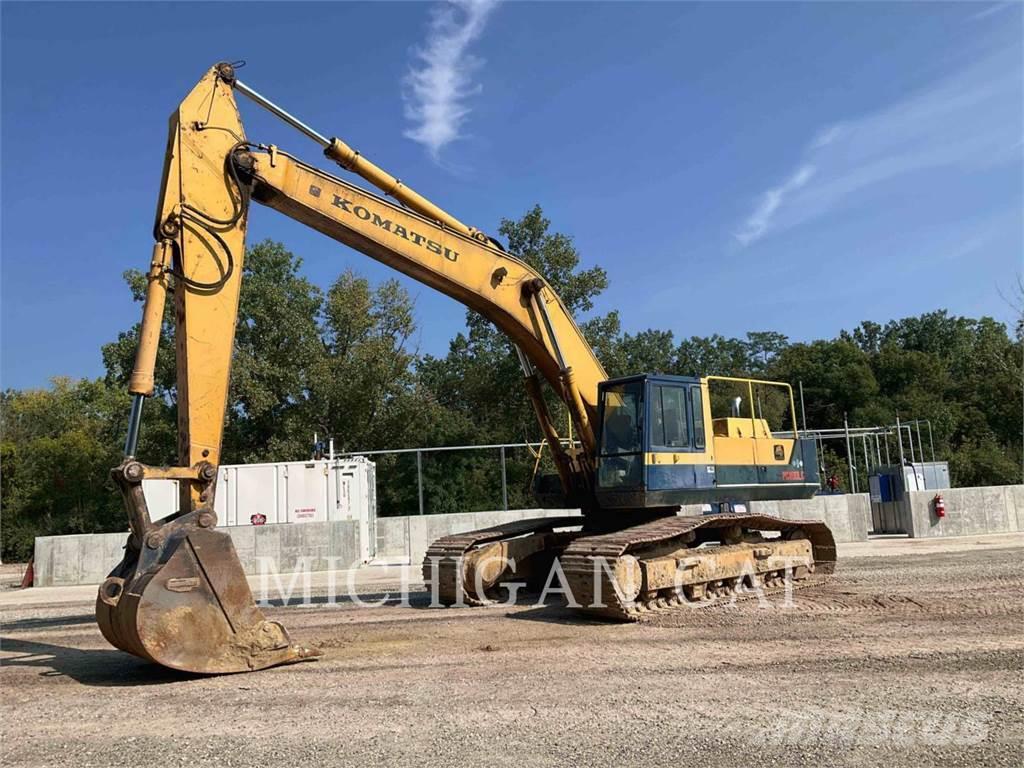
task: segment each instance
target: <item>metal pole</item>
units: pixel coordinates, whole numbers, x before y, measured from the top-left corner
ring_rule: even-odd
[[[807,423],[805,407],[803,386],[802,385],[802,380],[798,382],[800,398],[801,411],[804,431],[807,431]]]
[[[127,458],[135,457],[136,453],[140,427],[143,404],[146,396],[137,394],[133,398],[129,420],[128,428],[124,450],[124,456]]]
[[[876,465],[879,466],[882,464],[881,459],[881,451],[880,446],[879,435],[877,431],[874,436],[876,459]]]
[[[848,467],[850,479],[850,489],[851,493],[856,493],[856,483],[854,471],[854,462],[851,447],[849,428],[847,415],[844,411],[844,428],[848,462]]]
[[[423,489],[422,466],[422,451],[418,450],[416,452],[417,477],[418,493],[418,511],[419,515],[424,515],[424,496]]]
[[[867,435],[865,434],[862,439],[862,443],[865,461],[864,467],[865,473],[865,478],[866,480],[870,467],[870,463],[867,445]]]
[[[918,441],[919,454],[923,463],[924,457],[923,445],[920,428],[920,419],[915,421],[915,425],[917,433]]]
[[[326,149],[330,144],[330,140],[319,133],[286,111],[240,81],[236,79],[234,83],[235,89],[292,126]]]
[[[748,381],[748,394],[751,406],[751,423],[752,437],[757,438],[756,429],[756,425],[755,400],[752,386],[752,382]]]
[[[897,412],[896,419],[896,428],[899,445],[899,458],[901,467],[905,466],[905,459],[902,440],[902,428],[899,417]]]
[[[567,367],[559,342],[554,330],[543,299],[538,290],[532,296],[541,317],[561,371],[564,372]]]
[[[889,447],[889,433],[887,430],[883,435],[885,448],[886,464],[887,465],[891,466],[891,461]]]
[[[506,455],[504,445],[500,449],[501,471],[502,500],[503,510],[508,511],[507,479],[506,476]]]
[[[904,425],[908,432],[908,442],[910,450],[910,458],[912,464],[916,462],[916,457],[914,449],[913,435],[910,425]]]
[[[931,455],[931,459],[934,464],[935,461],[935,457],[933,437],[932,428],[930,420],[926,420],[928,427],[929,438]]]

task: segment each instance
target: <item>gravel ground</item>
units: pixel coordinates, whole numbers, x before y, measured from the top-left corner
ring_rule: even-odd
[[[792,607],[753,601],[653,617],[633,626],[583,621],[559,606],[437,610],[414,606],[373,609],[348,605],[274,608],[267,612],[288,625],[296,641],[322,647],[321,660],[252,674],[211,678],[185,677],[156,668],[105,646],[86,603],[1,609],[0,682],[3,691],[0,760],[4,766],[133,764],[150,766],[487,765],[491,766],[606,765],[1008,765],[1024,765],[1024,547],[998,542],[929,554],[843,558],[830,585],[796,593]]]

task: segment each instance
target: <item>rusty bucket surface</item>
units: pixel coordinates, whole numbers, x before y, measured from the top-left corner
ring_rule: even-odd
[[[140,541],[135,532],[129,536],[124,558],[100,587],[96,605],[97,621],[104,637],[119,649],[170,668],[189,672],[212,674],[252,671],[318,656],[320,652],[292,644],[286,629],[278,622],[266,619],[254,600],[229,534],[196,525],[198,511],[152,527]]]

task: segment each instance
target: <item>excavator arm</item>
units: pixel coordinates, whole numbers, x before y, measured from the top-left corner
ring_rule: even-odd
[[[249,199],[260,202],[454,298],[489,319],[516,345],[542,430],[551,444],[567,496],[584,491],[593,472],[598,385],[608,377],[563,303],[543,277],[482,232],[465,225],[335,138],[327,140],[237,80],[230,64],[213,67],[186,98],[172,118],[141,339],[130,391],[139,398],[152,394],[155,357],[165,294],[172,280],[180,289],[175,292],[176,305],[180,452],[182,464],[218,463],[241,275]],[[274,147],[246,142],[234,95],[236,89],[292,123],[324,146],[324,154],[394,198],[393,202],[307,164]],[[539,392],[537,374],[549,383],[571,413],[583,451],[564,453]],[[193,483],[188,491],[193,505],[201,492]],[[137,437],[137,418],[133,418],[130,443]]]
[[[480,231],[468,227],[391,176],[338,139],[327,139],[237,80],[233,66],[222,63],[210,69],[171,116],[136,363],[128,386],[133,399],[123,463],[111,472],[124,497],[131,530],[124,559],[100,588],[96,617],[105,636],[114,646],[171,667],[204,673],[255,669],[311,657],[313,651],[293,645],[281,624],[266,620],[254,603],[229,535],[215,530],[214,499],[245,250],[245,234],[250,200],[260,202],[456,299],[489,319],[512,340],[519,352],[527,388],[555,460],[565,495],[581,504],[593,492],[598,387],[607,375],[558,296],[540,274]],[[154,392],[154,369],[165,302],[174,293],[180,467],[149,467],[135,458],[143,403]],[[235,99],[236,90],[273,112],[322,145],[326,156],[375,185],[394,202],[313,167],[274,147],[250,143],[246,138]],[[179,513],[162,521],[151,520],[142,489],[143,479],[177,479],[180,487]],[[544,378],[565,403],[575,423],[582,450],[562,446],[539,388]]]

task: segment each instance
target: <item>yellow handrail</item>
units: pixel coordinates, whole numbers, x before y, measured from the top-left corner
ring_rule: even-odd
[[[703,378],[707,381],[715,380],[722,381],[728,381],[747,384],[749,393],[752,418],[752,425],[755,417],[752,386],[756,384],[771,386],[783,387],[788,391],[792,418],[794,439],[800,438],[795,408],[795,400],[792,388],[790,384],[783,382],[746,378],[712,375]]]

